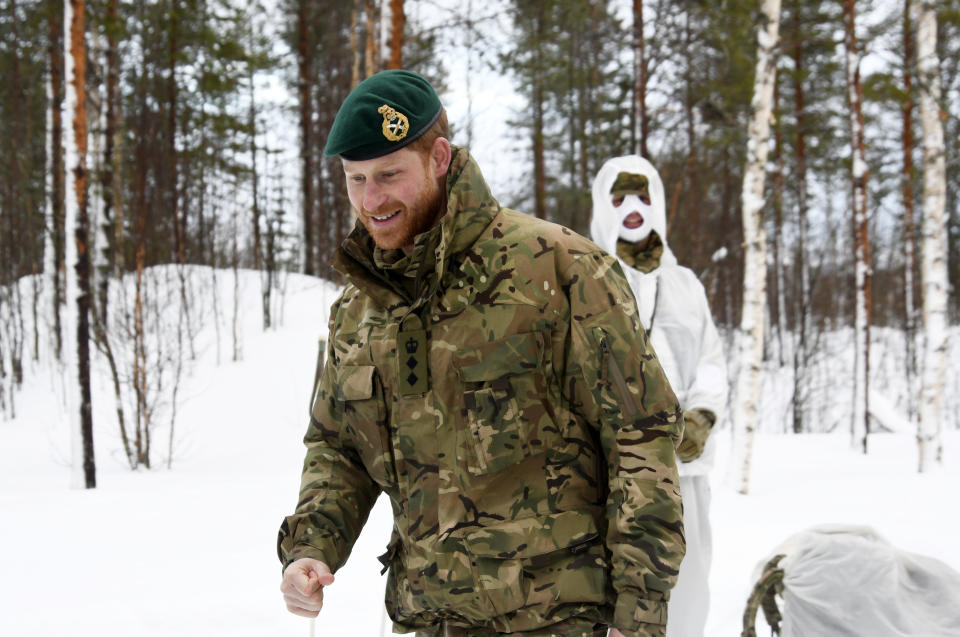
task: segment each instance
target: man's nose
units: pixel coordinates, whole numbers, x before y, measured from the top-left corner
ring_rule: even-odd
[[[365,184],[362,203],[365,210],[373,211],[378,209],[384,202],[386,198],[385,193],[372,179]]]

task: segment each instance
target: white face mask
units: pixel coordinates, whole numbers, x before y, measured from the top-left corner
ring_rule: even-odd
[[[652,205],[644,203],[637,194],[627,194],[619,206],[613,206],[620,222],[619,229],[619,237],[624,240],[635,243],[643,240],[648,236],[652,229],[651,221],[653,209]],[[643,217],[642,224],[636,227],[629,228],[623,224],[631,214],[636,212]]]

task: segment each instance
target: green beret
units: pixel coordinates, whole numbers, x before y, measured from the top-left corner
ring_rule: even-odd
[[[339,109],[331,129],[325,148],[325,155],[342,157],[354,161],[368,160],[388,154],[406,146],[427,132],[439,118],[442,106],[434,89],[422,76],[407,70],[387,70],[367,78],[351,91]]]

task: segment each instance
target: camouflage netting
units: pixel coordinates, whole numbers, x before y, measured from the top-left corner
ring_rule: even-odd
[[[830,525],[815,527],[792,536],[758,565],[755,579],[756,585],[744,615],[744,637],[757,635],[753,625],[758,607],[762,607],[767,621],[776,629],[778,623],[783,637],[960,637],[960,573],[937,559],[903,551],[890,544],[869,527]]]

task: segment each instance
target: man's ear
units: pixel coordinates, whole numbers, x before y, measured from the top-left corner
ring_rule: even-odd
[[[436,177],[445,177],[449,169],[452,156],[452,151],[450,143],[445,137],[439,137],[434,140],[431,150],[430,157],[431,164],[435,171]]]

